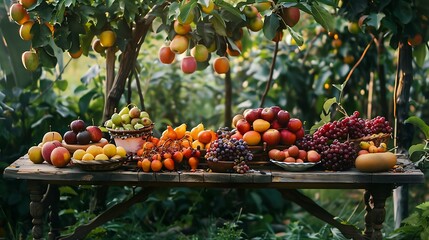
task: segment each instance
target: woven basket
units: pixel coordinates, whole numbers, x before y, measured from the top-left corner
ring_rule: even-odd
[[[356,139],[351,139],[350,141],[354,143],[356,149],[359,151],[360,149],[359,143],[363,141],[371,142],[371,140],[374,144],[374,145],[378,147],[381,143],[385,143],[387,144],[388,142],[392,137],[390,133],[378,133],[380,134],[375,134]]]

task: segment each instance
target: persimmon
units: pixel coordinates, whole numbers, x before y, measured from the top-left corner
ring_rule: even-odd
[[[157,160],[152,160],[151,164],[150,166],[152,171],[154,172],[158,172],[162,169],[163,165],[161,161],[156,159]]]
[[[163,162],[162,162],[164,167],[168,170],[173,171],[175,168],[175,163],[173,159],[171,158],[166,158],[166,160],[165,158]]]

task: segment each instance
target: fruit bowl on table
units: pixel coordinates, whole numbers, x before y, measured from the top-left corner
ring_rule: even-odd
[[[123,146],[127,153],[133,154],[137,152],[138,149],[140,149],[147,139],[152,136],[152,131],[154,127],[154,126],[153,122],[152,124],[143,128],[136,130],[120,130],[107,128],[111,137],[114,139],[116,146]]]
[[[283,162],[277,161],[270,159],[271,162],[287,171],[293,171],[295,172],[304,171],[308,169],[317,165],[319,163],[317,162],[307,162],[299,163],[287,162]]]
[[[77,166],[83,170],[88,171],[106,171],[115,170],[121,167],[125,161],[125,158],[120,158],[105,160],[79,160],[72,158],[72,164]]]
[[[74,153],[75,151],[79,149],[86,150],[88,147],[93,146],[93,145],[102,147],[108,143],[107,139],[103,138],[99,141],[99,142],[82,145],[76,144],[67,144],[63,139],[62,144],[62,146],[66,148],[70,153]]]
[[[366,136],[356,139],[351,139],[350,141],[354,143],[355,143],[355,147],[359,152],[360,148],[359,143],[363,141],[367,141],[368,142],[372,141],[373,142],[375,146],[379,146],[381,143],[385,143],[387,144],[389,140],[390,139],[392,138],[392,134],[390,133],[377,133],[379,134],[375,134],[367,136]]]

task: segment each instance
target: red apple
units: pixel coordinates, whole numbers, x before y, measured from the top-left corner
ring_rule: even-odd
[[[53,165],[56,167],[65,167],[70,161],[71,157],[70,153],[66,148],[62,147],[58,147],[52,150],[50,157],[52,164]]]
[[[279,144],[280,142],[281,137],[280,136],[280,132],[276,129],[269,129],[263,133],[262,138],[263,142],[266,142],[268,146],[275,146]]]
[[[277,119],[279,123],[282,127],[287,127],[288,125],[288,123],[290,119],[290,115],[288,111],[284,110],[280,110],[277,115]]]
[[[296,139],[296,135],[292,132],[286,129],[282,129],[280,132],[281,138],[281,143],[285,145],[293,145],[295,143]]]
[[[295,133],[296,135],[297,140],[299,140],[303,138],[305,134],[305,132],[303,128],[301,127],[302,128]]]
[[[245,119],[242,119],[238,120],[236,127],[239,133],[244,134],[249,131],[251,130],[251,124],[247,121]]]
[[[85,129],[89,132],[91,141],[94,143],[95,143],[99,142],[102,138],[102,133],[101,129],[97,126],[89,126]]]
[[[263,110],[261,112],[261,118],[271,123],[275,118],[276,116],[272,108],[263,108]]]
[[[288,123],[287,128],[291,131],[295,133],[299,131],[302,127],[303,126],[301,120],[297,118],[291,118]]]
[[[251,109],[251,110],[246,112],[244,115],[244,117],[248,123],[252,124],[255,120],[260,118],[260,111],[257,109]],[[262,110],[261,111],[262,113]]]
[[[234,138],[238,140],[243,138],[243,135],[238,131],[236,132],[232,135],[231,136],[230,138],[232,138],[230,139]]]
[[[278,112],[282,109],[278,106],[273,106],[269,107],[271,108],[275,115],[276,116],[277,116]]]
[[[197,68],[197,63],[194,57],[192,56],[187,56],[182,59],[181,68],[184,73],[189,74],[195,72]]]
[[[296,158],[299,156],[299,148],[295,145],[293,145],[289,147],[288,150],[289,156]]]
[[[232,126],[235,127],[236,127],[238,120],[243,119],[244,119],[244,116],[242,114],[238,114],[234,116],[232,120]]]
[[[43,144],[42,151],[42,156],[44,160],[50,164],[52,164],[51,159],[51,154],[54,149],[58,147],[62,146],[60,142],[56,140],[48,142],[47,142]]]
[[[281,126],[278,121],[277,119],[276,119],[272,121],[271,124],[270,128],[275,129],[280,129],[281,127]]]

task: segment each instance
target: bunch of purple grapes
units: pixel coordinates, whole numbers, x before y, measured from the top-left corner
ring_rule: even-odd
[[[205,157],[207,161],[211,161],[215,162],[220,161],[232,161],[235,163],[234,170],[239,173],[245,173],[250,169],[245,162],[253,160],[253,156],[252,152],[248,148],[247,143],[242,139],[231,138],[232,133],[226,128],[222,128],[217,131],[218,138],[210,144],[210,147],[207,151]]]
[[[321,154],[321,163],[324,168],[328,170],[339,171],[348,170],[354,166],[354,162],[357,156],[357,151],[355,147],[354,148],[354,143],[347,141],[343,142],[337,141],[339,140],[334,140]]]
[[[374,118],[366,121],[365,123],[365,127],[368,132],[369,135],[373,134],[382,133],[392,133],[392,128],[389,123],[384,117],[378,116]]]

